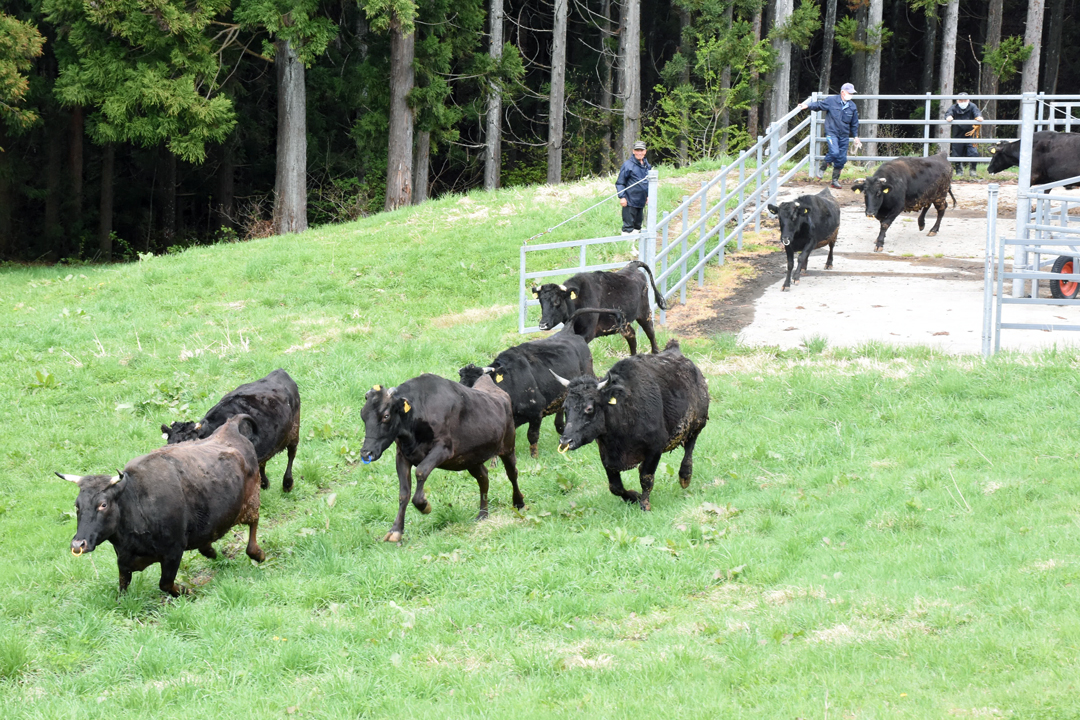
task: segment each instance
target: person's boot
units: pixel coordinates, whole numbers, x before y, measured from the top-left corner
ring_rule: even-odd
[[[826,161],[822,160],[819,164],[819,175],[824,177],[826,173],[829,166]]]
[[[840,170],[834,167],[832,174],[832,179],[830,183],[830,187],[836,189],[841,189],[841,184],[839,181],[840,174]]]

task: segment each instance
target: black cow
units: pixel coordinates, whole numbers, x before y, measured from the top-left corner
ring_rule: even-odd
[[[1032,155],[1030,185],[1039,185],[1058,181],[1080,175],[1080,133],[1063,133],[1044,131],[1034,133],[1032,141]],[[988,173],[998,173],[1009,168],[1018,166],[1020,158],[1020,140],[1000,142],[991,149],[992,158],[988,166]]]
[[[782,290],[787,291],[792,283],[799,284],[800,274],[806,271],[810,254],[812,250],[828,245],[829,251],[825,269],[832,269],[834,246],[837,238],[840,219],[839,206],[827,187],[819,194],[799,196],[796,200],[768,206],[768,210],[779,217],[781,237],[787,256],[787,274]],[[798,264],[792,276],[795,252],[801,252]]]
[[[648,299],[648,289],[652,287],[656,304],[662,309],[666,309],[665,301],[656,288],[651,271],[646,263],[634,260],[616,272],[599,271],[576,274],[561,284],[548,283],[531,290],[539,300],[541,307],[540,330],[549,330],[560,324],[572,321],[573,331],[589,342],[596,337],[619,333],[627,340],[631,355],[636,354],[636,334],[629,322],[635,319],[649,339],[653,353],[659,352],[655,337],[651,310]],[[621,310],[626,321],[610,313],[587,314],[574,318],[574,313],[580,308],[612,308]],[[648,282],[637,269],[642,267],[648,275]]]
[[[300,399],[297,385],[284,369],[277,369],[262,379],[242,385],[227,394],[198,422],[175,422],[170,426],[161,425],[167,444],[206,438],[231,417],[241,414],[250,415],[256,427],[253,441],[258,455],[262,489],[268,488],[269,483],[265,470],[266,462],[283,449],[288,449],[288,462],[283,479],[283,491],[290,492],[293,486],[292,468],[299,439],[300,411]]]
[[[564,427],[563,401],[567,390],[547,371],[553,370],[563,377],[571,379],[583,375],[594,377],[592,357],[585,339],[573,333],[572,328],[566,327],[557,334],[508,348],[497,355],[488,366],[481,367],[471,364],[459,370],[460,382],[471,388],[482,375],[488,374],[510,397],[515,427],[528,423],[527,436],[532,457],[538,457],[538,441],[542,418],[555,413],[555,429],[560,435]]]
[[[602,381],[585,377],[563,382],[569,387],[564,405],[567,414],[565,431],[560,439],[560,453],[575,449],[596,440],[611,492],[629,502],[638,502],[642,510],[650,510],[649,497],[654,484],[654,475],[662,454],[682,445],[685,453],[679,470],[680,485],[685,489],[691,481],[693,464],[692,453],[699,434],[708,421],[709,394],[705,380],[696,366],[682,355],[678,342],[672,338],[661,354],[632,356],[616,363]],[[624,489],[620,472],[639,465],[641,493]]]
[[[921,211],[918,220],[919,231],[924,229],[927,211],[931,205],[937,210],[937,220],[927,236],[936,236],[948,204],[947,196],[952,196],[954,208],[957,202],[951,191],[952,168],[946,151],[926,158],[916,157],[902,157],[883,163],[871,177],[850,186],[856,193],[863,192],[865,197],[866,216],[878,218],[880,225],[880,231],[875,243],[874,252],[883,251],[885,233],[902,211]]]
[[[366,428],[360,457],[365,464],[376,461],[391,444],[397,443],[396,467],[399,480],[399,511],[390,531],[383,540],[397,543],[402,537],[406,508],[410,498],[412,468],[416,467],[417,488],[412,498],[413,505],[425,515],[432,510],[424,494],[424,484],[435,468],[455,471],[466,470],[477,480],[480,492],[479,520],[488,517],[487,495],[489,480],[485,462],[496,455],[502,460],[513,489],[513,505],[519,509],[524,508],[524,499],[518,487],[515,450],[515,427],[509,396],[486,375],[479,378],[473,388],[430,374],[424,374],[386,390],[377,385],[367,392],[361,415]]]
[[[77,511],[77,530],[70,549],[76,555],[92,552],[104,541],[112,542],[117,555],[120,593],[126,590],[134,573],[156,563],[161,563],[160,589],[175,597],[182,591],[174,582],[184,551],[196,549],[209,559],[217,556],[212,544],[239,523],[250,526],[246,554],[259,563],[266,557],[256,540],[260,506],[259,461],[250,438],[254,429],[250,416],[235,415],[206,439],[166,446],[129,461],[118,475],[56,475],[78,484]]]

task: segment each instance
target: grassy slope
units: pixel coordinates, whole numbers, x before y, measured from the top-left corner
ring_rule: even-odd
[[[423,517],[410,508],[402,547],[380,543],[397,507],[393,463],[356,466],[363,394],[373,383],[396,383],[427,370],[454,378],[456,369],[516,343],[517,248],[522,240],[586,206],[607,184],[445,198],[422,207],[291,237],[189,251],[125,266],[7,269],[0,273],[0,400],[6,408],[0,464],[0,717],[150,717],[181,711],[196,717],[537,717],[576,714],[604,717],[1076,717],[1080,498],[1077,488],[1076,356],[1005,357],[988,364],[878,347],[813,355],[741,350],[728,338],[683,342],[709,378],[713,418],[697,446],[694,483],[684,492],[674,476],[681,453],[666,457],[648,516],[609,495],[593,447],[560,457],[550,420],[543,425],[540,460],[519,459],[528,509],[515,517],[501,469],[492,473],[492,520],[475,524],[476,486],[467,476],[437,472],[428,486],[435,512]],[[179,579],[195,587],[192,596],[165,602],[157,590],[158,566],[137,575],[129,593],[117,602],[115,560],[110,547],[79,559],[68,554],[75,489],[51,472],[106,472],[160,444],[160,423],[198,416],[226,390],[284,366],[299,382],[304,405],[296,491],[280,492],[284,458],[271,461],[259,538],[270,559],[258,567],[244,557],[240,531],[221,542],[230,560],[187,555]],[[554,233],[555,240],[616,230],[618,213],[606,208]],[[598,371],[626,351],[621,339],[593,343]]]

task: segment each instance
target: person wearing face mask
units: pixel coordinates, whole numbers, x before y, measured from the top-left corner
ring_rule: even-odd
[[[859,123],[858,112],[852,97],[857,92],[851,83],[844,83],[838,96],[830,96],[818,101],[805,101],[797,106],[799,110],[806,109],[825,112],[824,132],[828,147],[828,151],[821,162],[820,170],[823,175],[830,164],[833,169],[830,187],[838,189],[842,187],[839,181],[840,174],[847,161],[847,153],[849,138],[853,138],[854,147],[858,150],[862,145],[858,137]]]
[[[947,111],[945,117],[946,122],[951,123],[967,120],[980,123],[984,120],[978,107],[971,103],[966,92],[961,92],[957,97],[957,101]],[[952,143],[950,150],[950,155],[962,157],[978,157],[979,153],[972,142]],[[973,137],[974,125],[957,123],[952,125],[951,132],[951,138]],[[972,177],[976,176],[977,169],[975,163],[962,163],[959,167],[958,175],[963,175],[965,171]]]

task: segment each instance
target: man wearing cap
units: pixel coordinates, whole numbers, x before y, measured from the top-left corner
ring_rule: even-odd
[[[622,234],[627,235],[640,231],[643,217],[643,210],[647,203],[648,195],[647,176],[652,167],[645,158],[646,150],[645,142],[638,140],[633,147],[633,156],[627,159],[620,168],[615,184],[622,209]]]
[[[946,122],[953,123],[954,120],[973,120],[977,123],[981,123],[983,119],[979,108],[969,101],[967,92],[960,92],[957,97],[957,101],[947,111],[945,117]],[[961,157],[978,157],[978,153],[973,143],[953,143],[950,148],[950,155]],[[973,137],[974,126],[970,124],[953,124],[951,131],[951,138]],[[971,177],[975,177],[977,169],[975,163],[961,163],[959,175],[963,175],[965,168]]]
[[[798,109],[808,109],[825,112],[825,138],[828,144],[828,151],[821,162],[820,171],[822,175],[830,164],[833,169],[830,186],[837,189],[841,187],[839,180],[840,174],[847,161],[847,153],[849,138],[853,138],[856,150],[862,147],[858,136],[859,124],[858,111],[851,96],[857,92],[851,83],[844,83],[838,96],[830,96],[818,101],[806,101],[798,105]]]

